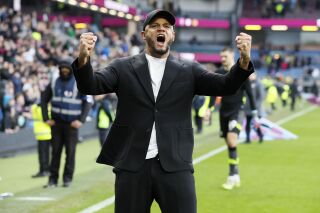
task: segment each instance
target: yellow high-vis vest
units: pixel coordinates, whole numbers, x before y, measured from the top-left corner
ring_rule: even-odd
[[[199,110],[199,117],[204,117],[207,109],[209,108],[210,100],[210,96],[206,96],[205,99],[204,103],[203,104]]]
[[[277,88],[273,85],[269,87],[267,93],[267,98],[266,96],[267,103],[275,103],[278,98],[278,93]]]
[[[102,107],[99,111],[98,116],[98,128],[105,129],[109,128],[110,124],[110,122],[109,118],[106,113],[104,109],[103,111]]]
[[[32,118],[34,122],[34,128],[33,128],[36,140],[40,141],[45,140],[51,140],[52,137],[51,132],[51,127],[46,123],[43,120],[41,107],[39,105],[35,104],[33,104],[31,108]]]
[[[287,100],[289,97],[290,88],[288,84],[287,86],[286,83],[283,87],[284,90],[281,95],[281,99],[283,100]]]

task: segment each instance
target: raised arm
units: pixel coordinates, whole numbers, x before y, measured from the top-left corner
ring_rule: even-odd
[[[83,67],[86,64],[90,61],[90,56],[92,53],[94,49],[96,41],[97,41],[97,36],[96,36],[91,32],[87,32],[89,33],[85,33],[81,34],[80,39],[79,51],[78,64],[79,68]]]
[[[241,68],[245,70],[246,70],[249,68],[249,64],[251,59],[251,49],[252,37],[249,35],[245,33],[241,32],[237,37],[236,35],[236,40],[235,38],[237,48],[238,48],[240,56],[239,63]]]
[[[235,39],[237,47],[239,51],[240,57],[238,61],[232,66],[234,62],[232,56],[232,60],[228,60],[227,66],[225,69],[230,70],[226,75],[222,75],[209,72],[204,69],[198,64],[194,64],[193,68],[193,72],[195,77],[195,90],[196,94],[207,95],[220,96],[231,95],[235,93],[239,89],[243,83],[254,70],[253,65],[250,61],[251,41],[251,36],[244,33],[240,33]]]
[[[118,76],[115,67],[115,61],[108,66],[103,69],[94,72],[90,62],[90,56],[94,49],[97,38],[93,33],[89,32],[90,33],[84,33],[80,36],[79,55],[77,59],[72,63],[72,67],[75,78],[77,82],[77,86],[79,91],[83,94],[91,95],[95,95],[116,92],[117,85],[118,81]]]
[[[231,95],[235,93],[241,86],[248,77],[254,70],[252,63],[250,62],[248,66],[248,70],[245,70],[240,67],[239,59],[238,61],[231,69],[228,73],[224,75],[215,73],[209,72],[203,68],[200,64],[196,64],[193,66],[193,70],[195,77],[195,93],[200,95],[215,96],[222,96]]]

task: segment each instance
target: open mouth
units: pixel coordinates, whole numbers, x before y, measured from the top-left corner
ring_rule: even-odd
[[[159,34],[158,36],[157,34],[157,42],[163,44],[165,41],[165,36],[163,34]]]

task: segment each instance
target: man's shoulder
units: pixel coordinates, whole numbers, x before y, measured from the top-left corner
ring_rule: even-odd
[[[128,62],[134,59],[135,56],[124,56],[126,57],[121,57],[113,59],[111,62],[112,63],[121,63]]]
[[[222,68],[218,68],[215,72],[216,73],[221,74],[225,74],[228,72],[226,70]]]
[[[180,57],[179,58],[174,56],[170,59],[173,61],[178,64],[182,65],[185,68],[192,67],[198,64],[199,64],[199,63],[192,60],[185,59]]]
[[[135,63],[140,61],[142,62],[146,62],[146,58],[144,53],[139,53],[141,54],[138,54],[131,56],[120,57],[112,60],[111,64],[118,64]]]
[[[177,60],[180,62],[178,63],[180,63],[187,67],[191,67],[195,65],[196,63],[196,62],[188,60],[182,59]]]

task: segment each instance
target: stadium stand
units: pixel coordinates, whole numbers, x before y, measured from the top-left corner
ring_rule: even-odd
[[[318,26],[315,32],[305,32],[299,28],[289,29],[283,32],[275,31],[263,26],[261,30],[249,31],[240,23],[243,18],[260,18],[261,10],[267,10],[269,14],[262,16],[269,20],[274,17],[281,19],[294,17],[298,12],[308,18],[316,20],[320,5],[319,0],[305,1],[281,1],[285,10],[284,15],[275,14],[278,2],[257,0],[231,1],[216,0],[212,1],[203,0],[199,1],[184,0],[179,2],[173,1],[129,1],[113,2],[108,10],[99,12],[86,0],[76,2],[77,6],[55,1],[45,1],[29,0],[22,2],[22,10],[12,10],[12,1],[1,1],[0,6],[0,72],[1,76],[0,93],[0,127],[1,147],[8,139],[7,134],[22,134],[16,140],[20,140],[24,134],[21,129],[31,130],[32,122],[30,115],[30,106],[34,103],[39,101],[40,93],[48,82],[58,73],[57,62],[64,60],[72,61],[77,55],[77,39],[82,32],[91,31],[98,35],[98,41],[93,59],[93,65],[98,68],[107,65],[112,59],[135,54],[139,52],[143,44],[139,37],[139,32],[141,28],[141,20],[144,14],[151,9],[163,7],[172,11],[177,15],[178,22],[176,27],[177,39],[172,48],[180,57],[199,60],[199,62],[212,64],[217,68],[220,64],[219,51],[225,46],[233,45],[233,39],[237,32],[244,31],[254,36],[252,58],[260,76],[272,75],[285,77],[300,78],[307,91],[314,85],[319,85],[319,76],[316,71],[320,66],[319,35]],[[120,9],[127,8],[127,14],[114,8]]]

